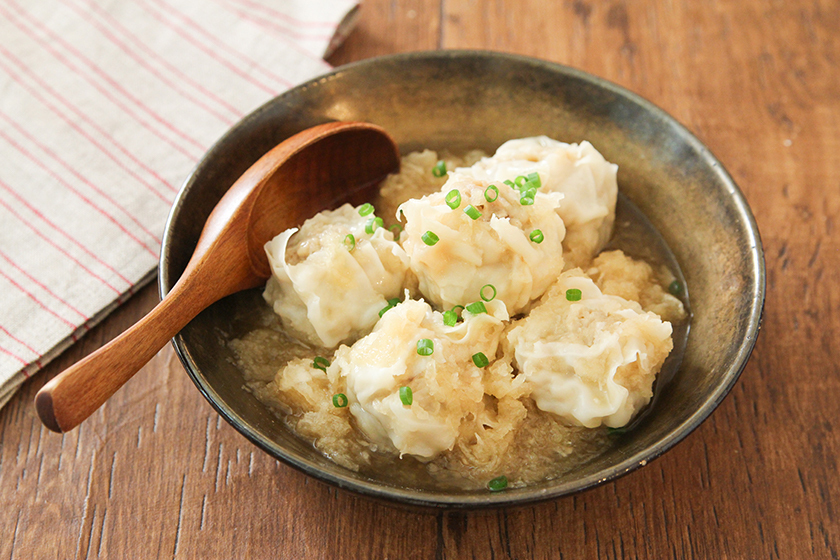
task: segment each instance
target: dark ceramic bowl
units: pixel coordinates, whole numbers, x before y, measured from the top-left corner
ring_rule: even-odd
[[[702,143],[662,110],[622,88],[577,70],[530,58],[489,52],[439,51],[376,58],[341,67],[273,99],[238,123],[211,148],[183,185],[169,216],[163,241],[159,278],[161,294],[167,294],[184,269],[208,214],[234,180],[271,147],[302,129],[331,120],[370,121],[389,130],[405,153],[415,148],[482,148],[490,152],[507,139],[544,134],[568,143],[589,140],[608,160],[619,164],[619,189],[649,218],[672,250],[681,267],[691,295],[692,323],[682,363],[665,387],[659,385],[656,401],[631,431],[616,439],[603,453],[564,476],[529,487],[497,493],[406,487],[384,475],[376,480],[351,472],[325,459],[308,444],[295,437],[265,406],[243,389],[243,378],[219,333],[228,333],[237,308],[260,299],[253,294],[228,298],[207,309],[173,340],[177,353],[198,389],[228,422],[267,453],[323,481],[369,496],[411,505],[471,508],[523,504],[567,495],[609,481],[648,463],[684,438],[712,412],[736,382],[756,342],[764,300],[765,276],[763,255],[757,227],[742,194],[718,161]]]

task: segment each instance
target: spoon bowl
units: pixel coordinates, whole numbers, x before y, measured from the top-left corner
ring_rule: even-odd
[[[65,432],[75,427],[94,412],[202,310],[222,298],[236,292],[262,285],[271,274],[263,246],[277,234],[302,222],[319,211],[348,202],[357,204],[370,198],[375,187],[386,175],[399,169],[399,150],[382,127],[360,122],[331,122],[307,129],[280,143],[251,166],[231,187],[211,212],[187,267],[169,294],[146,316],[120,336],[49,381],[35,396],[36,409],[45,426],[56,432]]]

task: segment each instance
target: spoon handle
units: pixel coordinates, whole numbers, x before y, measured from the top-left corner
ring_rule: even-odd
[[[52,379],[37,393],[35,401],[37,412],[45,426],[59,433],[71,430],[93,413],[140,369],[204,307],[192,297],[174,297],[174,291],[166,297],[141,320],[107,344],[70,367]]]

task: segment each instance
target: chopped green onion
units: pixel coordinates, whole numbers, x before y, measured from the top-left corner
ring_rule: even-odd
[[[493,202],[497,200],[499,195],[499,189],[494,185],[490,185],[484,190],[484,195],[485,199],[489,202]]]
[[[457,325],[458,317],[453,308],[452,310],[448,310],[443,313],[443,321],[445,326],[451,327]]]
[[[471,219],[476,220],[483,214],[472,205],[468,205],[464,210],[464,214],[465,212]]]
[[[311,364],[313,368],[320,369],[326,372],[326,368],[330,366],[330,361],[323,357],[319,356],[314,358],[313,363]]]
[[[466,311],[467,311],[475,315],[482,313],[486,313],[487,311],[483,301],[477,301],[472,303],[471,303],[466,306]]]
[[[490,491],[495,492],[501,491],[505,489],[508,485],[508,479],[503,475],[493,479],[488,483],[488,487]]]
[[[367,221],[365,228],[366,233],[373,234],[375,231],[377,229],[384,226],[382,218],[378,217],[372,217]]]
[[[538,189],[541,187],[541,181],[538,172],[532,172],[527,177],[527,181],[533,188]]]
[[[626,425],[621,427],[613,428],[614,427],[609,427],[607,428],[608,434],[613,435],[620,435],[626,433],[627,429]]]
[[[448,206],[452,209],[456,209],[460,206],[461,200],[461,195],[458,189],[454,189],[449,191],[445,197],[445,201]]]
[[[489,363],[489,361],[485,354],[481,352],[477,352],[476,354],[472,355],[472,360],[476,367],[482,368],[486,367]]]
[[[422,241],[429,246],[433,246],[439,241],[439,237],[434,233],[430,231],[426,231],[421,237]]]
[[[372,204],[368,203],[365,203],[359,207],[358,214],[359,212],[360,216],[365,216],[369,215],[374,212],[374,208]]]
[[[566,290],[566,299],[569,301],[580,301],[582,297],[582,293],[580,289],[573,288]]]
[[[398,298],[393,298],[389,300],[388,301],[386,307],[385,307],[379,311],[379,317],[381,318],[387,311],[395,306],[401,302]]]
[[[678,280],[674,280],[669,284],[668,289],[669,293],[675,296],[679,296],[682,292],[682,285]]]
[[[394,239],[398,241],[403,230],[403,227],[399,224],[394,224],[388,228],[394,235]]]
[[[344,240],[344,244],[346,248],[349,252],[351,252],[355,249],[356,243],[355,238],[353,234],[347,234]]]
[[[417,354],[423,356],[429,356],[433,354],[434,350],[434,344],[432,340],[424,338],[418,340],[416,348],[417,348]]]
[[[403,405],[410,406],[413,402],[413,394],[411,388],[407,386],[402,386],[399,390],[399,396],[401,401]]]
[[[508,180],[504,180],[503,183],[512,188],[516,188],[514,183],[512,181]]]
[[[517,188],[521,189],[526,186],[525,185],[528,179],[524,176],[520,175],[515,178],[514,182]]]
[[[496,297],[497,293],[496,288],[492,284],[488,284],[483,286],[480,290],[479,294],[482,300],[486,302],[490,302]],[[485,295],[485,291],[486,287],[492,290],[492,295],[488,296]]]
[[[439,178],[447,174],[447,169],[446,164],[444,160],[439,160],[436,165],[432,169],[432,175]]]
[[[524,194],[523,194],[520,199],[520,204],[524,206],[529,205],[533,205],[534,203],[534,196],[529,196],[529,192]]]
[[[337,408],[342,408],[348,406],[348,399],[346,395],[342,393],[338,393],[333,395],[332,399],[333,405]]]
[[[536,229],[531,232],[529,236],[530,240],[534,242],[535,243],[539,244],[544,240],[544,236],[540,229]]]

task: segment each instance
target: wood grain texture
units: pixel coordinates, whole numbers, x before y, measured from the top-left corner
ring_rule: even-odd
[[[0,415],[0,493],[4,510],[0,558],[596,558],[840,558],[838,455],[840,455],[840,237],[840,5],[834,1],[773,0],[709,1],[459,0],[415,1],[365,0],[360,27],[329,61],[336,64],[392,52],[433,48],[486,48],[528,54],[574,66],[621,84],[665,109],[698,135],[725,164],[745,194],[758,220],[766,252],[769,288],[761,336],[743,377],[716,412],[683,442],[655,462],[625,478],[570,498],[521,509],[473,514],[427,514],[400,510],[336,491],[268,458],[221,420],[193,387],[168,347],[78,430],[59,437],[42,428],[30,403],[45,381],[135,321],[157,301],[154,289],[148,287],[26,385]]]

